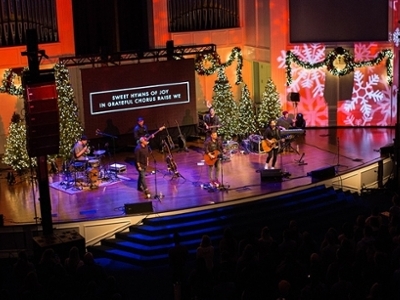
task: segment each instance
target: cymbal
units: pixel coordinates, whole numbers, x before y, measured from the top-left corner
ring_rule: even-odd
[[[102,155],[107,151],[103,150],[97,150],[92,152],[94,153],[92,154],[97,155]]]

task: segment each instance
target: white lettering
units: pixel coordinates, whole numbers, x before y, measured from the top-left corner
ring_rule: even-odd
[[[168,88],[167,90],[161,90],[160,93],[162,95],[168,94],[169,92]]]

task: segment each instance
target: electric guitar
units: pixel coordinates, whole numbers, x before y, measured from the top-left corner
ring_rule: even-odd
[[[181,131],[179,124],[177,120],[174,121],[176,122],[179,134],[178,139],[178,144],[180,149],[187,149],[186,142],[186,140],[184,136]]]
[[[146,137],[147,142],[148,141],[154,137],[155,137],[155,135],[166,128],[167,127],[164,126],[160,127],[157,131],[152,134],[146,134],[145,139]],[[137,142],[138,145],[140,143],[140,139],[138,139]],[[96,129],[96,134],[98,134],[97,130]]]
[[[215,158],[211,158],[208,153],[204,155],[204,159],[205,163],[209,166],[213,166],[217,160],[220,154],[220,151],[216,150],[212,151],[214,152],[210,152],[214,157]]]
[[[220,128],[223,126],[221,125],[212,125],[210,126],[206,123],[204,123],[204,124],[206,128],[206,130],[209,130],[215,128]]]
[[[166,129],[166,126],[161,126],[163,127],[160,127],[157,131],[150,135],[146,135],[146,137],[145,137],[147,140],[148,141],[154,137],[155,137],[156,134],[165,129]]]
[[[279,141],[273,138],[273,139],[269,141],[265,139],[266,140],[262,140],[261,144],[263,151],[268,152],[272,151],[271,150],[279,148]]]

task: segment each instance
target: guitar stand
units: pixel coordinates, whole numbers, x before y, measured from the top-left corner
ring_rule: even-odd
[[[174,179],[175,178],[181,178],[186,181],[186,178],[179,173],[178,171],[175,171],[172,176],[170,180]]]

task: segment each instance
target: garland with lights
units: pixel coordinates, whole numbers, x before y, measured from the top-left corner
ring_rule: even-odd
[[[389,49],[385,49],[379,52],[375,58],[371,60],[365,61],[355,62],[353,57],[349,51],[344,49],[341,47],[337,47],[327,55],[327,56],[323,61],[312,64],[308,62],[300,60],[298,56],[291,51],[287,51],[285,60],[286,68],[286,78],[288,87],[292,82],[291,67],[291,63],[295,63],[303,68],[308,69],[315,69],[320,68],[326,66],[327,70],[333,75],[338,76],[343,76],[353,72],[355,68],[358,68],[370,66],[374,66],[380,63],[383,59],[387,58],[386,63],[387,73],[388,79],[388,84],[391,86],[393,82],[393,70],[392,61],[394,57],[393,51]],[[344,68],[339,69],[334,65],[334,61],[339,57],[342,57],[345,64]]]
[[[14,80],[18,75],[10,69],[9,69],[4,72],[3,77],[2,83],[0,87],[0,93],[8,93],[11,95],[18,96],[22,96],[23,94],[23,89],[22,85],[18,86],[18,87],[14,84]]]
[[[227,68],[232,64],[235,59],[237,59],[236,75],[236,79],[235,84],[237,85],[243,82],[242,74],[243,60],[242,56],[241,49],[237,47],[234,47],[228,59],[225,63],[221,63],[220,56],[215,52],[208,54],[200,54],[196,56],[195,63],[195,71],[200,75],[204,75],[208,76],[213,74],[220,68]],[[204,65],[204,61],[207,61],[211,63],[211,67],[207,68]]]

